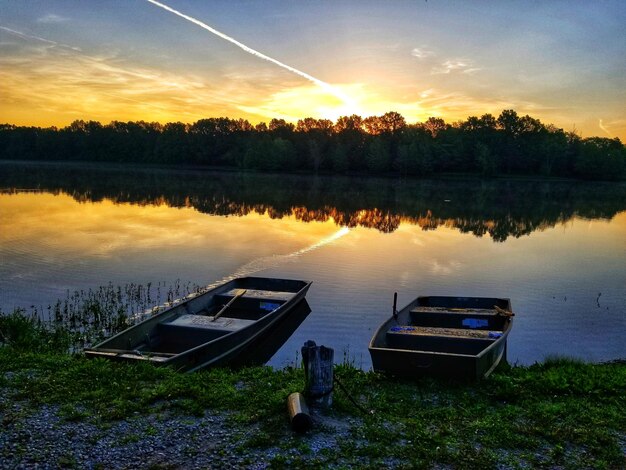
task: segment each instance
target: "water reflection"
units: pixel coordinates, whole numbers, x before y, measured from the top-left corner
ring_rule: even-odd
[[[626,183],[584,183],[578,182],[449,180],[405,181],[335,177],[311,177],[263,175],[199,171],[173,171],[123,168],[107,169],[91,166],[74,166],[15,164],[3,163],[0,186],[6,194],[21,188],[33,188],[54,194],[67,193],[80,202],[96,202],[106,200],[111,202],[189,208],[212,215],[267,215],[274,219],[289,217],[302,222],[332,222],[341,226],[374,228],[385,233],[395,232],[401,224],[408,223],[429,231],[444,226],[480,237],[488,235],[496,242],[526,235],[567,222],[575,217],[611,219],[617,213],[626,209]]]
[[[511,362],[531,363],[550,354],[564,354],[598,361],[626,357],[623,335],[626,328],[626,185],[555,182],[405,181],[234,174],[190,171],[107,169],[0,163],[0,267],[0,310],[9,311],[14,307],[45,307],[72,291],[107,285],[185,282],[202,286],[230,276],[256,273],[263,276],[312,280],[313,285],[307,296],[312,311],[271,361],[276,366],[292,363],[303,342],[310,339],[335,349],[337,358],[347,351],[359,366],[369,367],[367,344],[373,331],[389,314],[393,292],[398,291],[400,306],[418,295],[459,295],[509,297],[518,316],[508,344]]]
[[[286,263],[293,263],[304,254],[323,246],[340,235],[342,231],[332,222],[303,224],[291,216],[274,219],[253,212],[244,217],[209,216],[191,208],[174,208],[163,203],[159,205],[116,203],[105,199],[99,202],[78,202],[67,194],[21,192],[12,194],[0,194],[0,300],[0,308],[8,309],[53,302],[64,296],[66,289],[92,288],[112,282],[119,284],[185,280],[199,285],[233,276],[244,276]]]

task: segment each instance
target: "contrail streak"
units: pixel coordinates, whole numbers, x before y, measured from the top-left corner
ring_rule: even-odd
[[[598,124],[599,128],[603,130],[605,132],[610,136],[612,135],[611,133],[605,126],[602,119],[599,119],[599,123]]]
[[[32,39],[47,43],[53,45],[58,45],[58,43],[54,41],[49,40],[36,36],[29,35],[9,28],[8,27],[0,26],[0,29],[20,37],[24,39]]]
[[[71,46],[37,36],[27,34],[4,26],[0,26],[0,30],[2,30],[22,38],[23,39],[30,39],[39,41],[45,43],[49,44],[52,46],[59,46],[64,48],[68,48],[77,52],[81,52],[81,48]]]
[[[251,48],[229,36],[213,28],[201,21],[183,13],[155,0],[146,0],[149,2],[161,8],[185,19],[195,24],[242,49],[242,50],[262,59],[268,61],[304,78],[312,82],[339,99],[345,103],[351,103],[352,101],[349,97],[331,85],[319,79],[264,54]]]

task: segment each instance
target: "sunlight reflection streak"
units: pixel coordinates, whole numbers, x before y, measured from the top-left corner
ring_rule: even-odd
[[[251,261],[238,269],[234,273],[208,285],[198,291],[185,296],[178,299],[155,306],[131,316],[132,320],[142,320],[167,308],[202,294],[207,291],[240,277],[245,277],[263,270],[273,268],[282,264],[295,261],[301,256],[316,250],[334,242],[350,232],[349,227],[343,227],[329,236],[324,238],[319,241],[298,250],[282,255],[264,256]]]
[[[131,317],[133,320],[144,319],[153,314],[157,313],[170,306],[175,305],[183,301],[197,296],[220,285],[240,277],[245,277],[263,270],[273,268],[283,263],[296,261],[300,256],[309,253],[332,243],[346,235],[351,231],[348,227],[343,227],[335,233],[299,250],[287,254],[279,255],[267,256],[255,259],[236,270],[233,274],[226,276],[219,280],[209,284],[197,292],[192,293],[182,298],[174,300],[138,313]]]
[[[350,232],[350,228],[344,227],[333,234],[313,244],[299,250],[287,254],[262,257],[254,260],[241,267],[233,274],[215,283],[208,285],[207,289],[239,277],[244,277],[259,271],[275,267],[286,262],[293,262],[301,256],[318,249],[335,241],[346,235]]]

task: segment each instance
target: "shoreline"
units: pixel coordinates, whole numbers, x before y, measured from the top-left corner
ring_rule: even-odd
[[[69,167],[88,169],[100,169],[116,171],[131,170],[138,170],[178,172],[212,172],[230,174],[280,176],[315,178],[354,178],[368,180],[383,179],[387,180],[420,181],[503,181],[573,183],[599,183],[616,184],[625,183],[625,179],[610,180],[600,179],[583,179],[571,177],[536,175],[532,174],[501,173],[488,176],[469,172],[444,172],[432,174],[426,176],[406,175],[396,172],[385,172],[374,175],[366,172],[351,171],[344,173],[338,173],[322,171],[312,173],[304,171],[286,171],[258,170],[224,166],[184,164],[168,164],[152,162],[127,162],[84,160],[58,160],[0,159],[1,164]]]
[[[331,410],[311,410],[315,425],[306,435],[295,434],[289,427],[286,406],[287,394],[303,389],[303,370],[296,368],[274,370],[266,366],[236,370],[214,369],[185,375],[169,369],[129,365],[52,353],[31,353],[0,346],[0,413],[4,425],[0,434],[0,468],[30,467],[109,468],[383,468],[422,467],[473,468],[566,467],[620,468],[625,463],[626,427],[622,411],[626,405],[626,360],[622,359],[606,364],[589,364],[560,358],[526,367],[503,366],[483,382],[463,383],[433,380],[405,381],[395,380],[343,364],[335,366],[335,372],[360,405],[371,412],[366,415],[357,409],[340,389],[335,390]]]

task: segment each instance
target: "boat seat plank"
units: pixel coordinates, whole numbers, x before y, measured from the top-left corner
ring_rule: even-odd
[[[188,315],[181,315],[172,321],[167,323],[164,323],[163,326],[172,325],[170,326],[198,329],[219,330],[231,332],[231,331],[235,331],[255,323],[255,320],[250,320],[238,318],[234,318],[225,316],[220,317],[213,321],[213,317],[198,315]]]
[[[506,323],[506,317],[500,315],[494,310],[475,309],[459,310],[448,310],[440,309],[434,310],[428,306],[428,310],[424,309],[412,309],[409,314],[410,318],[409,323],[411,326],[422,327],[438,327],[447,328],[481,330],[503,330]]]
[[[290,292],[284,292],[255,289],[248,289],[244,294],[239,297],[229,309],[228,316],[233,317],[251,320],[258,320],[266,314],[275,310],[285,304],[296,295]],[[227,292],[215,295],[214,300],[214,307],[227,304],[242,290],[238,289],[232,289]]]
[[[452,314],[465,315],[469,314],[474,315],[489,315],[494,316],[499,314],[495,309],[466,308],[433,307],[419,306],[414,308],[409,311],[412,313],[439,313]]]
[[[252,320],[248,320],[223,316],[212,321],[213,317],[198,315],[189,315],[183,314],[169,322],[163,322],[158,325],[158,331],[160,339],[160,343],[154,349],[160,352],[178,353],[211,341],[256,323]]]
[[[120,359],[121,358],[125,359],[148,360],[156,362],[163,362],[176,354],[174,354],[161,352],[157,353],[150,352],[140,353],[137,351],[132,351],[116,349],[85,349],[91,356],[96,356]]]
[[[295,293],[291,292],[272,291],[268,290],[252,289],[247,289],[242,298],[254,299],[261,300],[270,300],[281,301],[285,302],[289,300],[294,297]],[[238,288],[219,294],[219,296],[230,297],[234,297],[241,289]]]
[[[496,339],[485,337],[458,336],[427,334],[409,334],[402,332],[396,332],[389,330],[386,334],[386,347],[390,348],[417,351],[428,351],[455,354],[467,354],[471,355],[480,353],[489,345],[493,343]]]
[[[459,328],[428,327],[424,326],[399,326],[397,327],[393,327],[386,333],[389,334],[427,336],[439,336],[454,337],[492,339],[496,339],[502,335],[501,331],[486,330]]]

